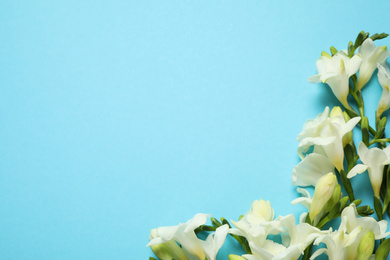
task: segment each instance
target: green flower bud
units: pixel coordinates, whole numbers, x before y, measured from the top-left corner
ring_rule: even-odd
[[[170,241],[164,243],[153,245],[150,246],[152,250],[157,257],[162,260],[170,260],[174,259],[183,260],[188,260],[182,249],[174,240],[170,240]],[[156,230],[157,229],[152,229],[149,238],[151,240],[154,238],[158,237]]]
[[[375,245],[375,237],[373,232],[371,231],[364,235],[359,244],[358,249],[358,260],[369,260],[373,253]]]
[[[325,212],[330,212],[335,205],[339,202],[342,194],[341,193],[341,186],[338,184],[337,184],[333,192],[332,196],[327,203],[325,207]]]
[[[168,260],[177,259],[184,260],[188,260],[188,259],[181,248],[179,246],[174,240],[173,240],[160,244],[150,246],[152,250],[157,257],[162,260]]]
[[[246,259],[242,257],[237,255],[230,254],[229,257],[228,255],[229,260],[244,260]]]

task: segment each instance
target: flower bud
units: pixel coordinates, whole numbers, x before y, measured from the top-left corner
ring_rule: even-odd
[[[330,114],[330,117],[338,116],[342,116],[343,118],[343,113],[341,108],[339,106],[335,106],[335,108],[334,106]]]
[[[246,259],[242,257],[237,255],[229,254],[231,255],[228,255],[229,260],[244,260]]]
[[[309,214],[312,221],[313,221],[316,216],[321,212],[325,205],[329,200],[332,196],[335,188],[337,184],[337,177],[331,172],[330,172],[319,179],[317,183],[316,182],[315,190],[312,201]]]
[[[184,253],[182,249],[174,240],[170,240],[170,241],[164,243],[153,245],[150,246],[153,252],[159,259],[163,260],[167,260],[178,259],[186,260],[188,259]],[[149,239],[151,240],[154,238],[158,237],[156,230],[157,229],[152,229],[150,235]]]
[[[335,205],[340,201],[341,195],[341,187],[338,183],[335,187],[335,188],[331,197],[327,203],[325,207],[325,212],[330,212]]]
[[[373,252],[375,245],[375,237],[373,232],[371,231],[364,235],[359,244],[358,249],[358,260],[369,260],[373,253]]]
[[[251,213],[255,215],[257,218],[262,220],[263,221],[272,221],[274,217],[274,211],[269,201],[265,201],[261,199],[257,201],[257,200],[252,203],[251,209]]]

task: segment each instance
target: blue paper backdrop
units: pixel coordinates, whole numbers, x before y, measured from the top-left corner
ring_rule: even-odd
[[[260,198],[271,201],[277,215],[300,214],[305,208],[289,204],[297,195],[291,184],[291,170],[298,163],[296,137],[306,119],[315,117],[325,106],[338,104],[326,86],[308,84],[307,78],[316,73],[315,62],[321,52],[333,45],[341,49],[362,30],[373,32],[390,31],[389,17],[390,1],[380,1],[370,4],[365,1],[329,1],[325,3],[309,1],[12,1],[2,0],[0,7],[0,259],[146,259],[153,254],[146,246],[150,228],[184,222],[199,212],[234,220],[249,209],[252,201]],[[364,92],[372,116],[380,95],[380,87],[375,80]],[[370,198],[373,192],[368,188],[365,197]],[[226,253],[222,252],[218,259],[227,259]],[[390,44],[387,38],[381,44]],[[354,182],[359,188],[365,185]]]

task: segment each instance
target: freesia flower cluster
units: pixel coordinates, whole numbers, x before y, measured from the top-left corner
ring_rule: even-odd
[[[164,260],[215,260],[227,236],[232,236],[242,248],[245,253],[241,255],[229,255],[229,260],[278,260],[315,259],[324,253],[332,260],[386,260],[390,250],[390,232],[387,232],[387,221],[382,218],[390,213],[390,145],[390,138],[386,138],[385,131],[387,120],[384,114],[390,107],[390,71],[387,62],[390,52],[386,46],[378,46],[373,42],[388,37],[386,33],[370,35],[361,31],[354,42],[349,42],[347,50],[338,51],[333,45],[328,53],[323,51],[316,64],[318,74],[310,77],[308,82],[328,85],[342,106],[331,108],[327,107],[316,118],[307,120],[297,138],[299,143],[297,152],[301,160],[292,170],[292,184],[298,186],[297,191],[301,196],[293,200],[291,204],[301,204],[307,208],[307,212],[302,213],[297,221],[293,214],[275,217],[270,201],[258,200],[254,201],[250,209],[236,221],[218,220],[206,214],[197,214],[185,223],[176,226],[162,227],[151,230],[149,245],[157,258]],[[379,100],[373,123],[369,122],[365,112],[362,89],[368,85],[376,75],[383,93]],[[368,190],[355,190],[351,181],[356,175],[368,173],[372,189]],[[373,201],[371,205],[362,205],[362,200],[358,197],[363,193],[372,193]],[[339,219],[339,227],[329,227],[329,221]],[[355,140],[353,131],[361,130],[361,140]],[[207,239],[201,239],[198,233],[207,233]]]

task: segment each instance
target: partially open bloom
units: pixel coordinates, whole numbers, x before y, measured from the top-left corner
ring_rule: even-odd
[[[208,260],[215,260],[218,252],[224,243],[225,240],[228,233],[229,228],[230,227],[226,224],[217,228],[215,232],[210,234],[205,241],[200,241],[206,256]]]
[[[302,254],[305,248],[315,239],[321,234],[324,234],[324,232],[306,223],[295,224],[295,218],[292,214],[285,216],[280,216],[273,220],[273,209],[269,203],[262,200],[253,202],[250,212],[249,210],[240,221],[237,222],[231,221],[237,228],[229,231],[230,233],[243,236],[247,239],[252,252],[252,255],[247,254],[242,256],[246,259],[255,260],[271,259],[275,260],[280,259],[298,259]],[[269,234],[277,235],[282,232],[282,244],[278,243],[267,238]]]
[[[177,259],[187,260],[188,259],[185,254],[181,247],[172,239],[172,240],[160,244],[152,245],[151,244],[151,248],[155,255],[162,260],[166,260]],[[158,237],[156,229],[152,229],[150,235],[149,239],[152,240]]]
[[[355,241],[358,234],[361,230],[360,228],[356,228],[350,233],[346,233],[346,227],[345,218],[342,218],[342,221],[338,230],[334,231],[329,234],[320,236],[315,240],[314,245],[318,245],[323,242],[326,246],[326,248],[321,248],[313,253],[310,259],[314,259],[323,253],[327,254],[329,260],[348,260],[348,247]],[[353,259],[355,258],[350,258]]]
[[[368,170],[369,177],[374,191],[375,195],[379,197],[381,184],[383,179],[383,172],[384,166],[390,163],[390,146],[388,146],[383,150],[376,147],[368,149],[363,142],[360,142],[358,149],[359,156],[364,165],[358,164],[348,173],[347,177],[351,178],[358,174],[362,173],[367,170]]]
[[[352,204],[344,209],[341,215],[341,221],[339,229],[329,234],[321,235],[316,239],[314,244],[319,245],[321,242],[326,244],[327,248],[318,249],[312,256],[310,259],[314,259],[322,253],[326,253],[330,260],[337,260],[358,259],[358,248],[361,241],[367,233],[372,232],[375,239],[379,239],[387,237],[390,233],[386,232],[387,226],[387,221],[384,220],[378,221],[371,217],[359,217],[356,208],[355,204]]]
[[[351,131],[356,125],[360,121],[360,117],[356,117],[346,122],[343,116],[336,113],[329,118],[329,109],[327,106],[323,113],[319,114],[316,119],[307,121],[304,125],[302,132],[298,135],[297,139],[299,142],[298,153],[302,160],[311,146],[315,146],[313,152],[321,154],[327,157],[339,171],[343,168],[344,157],[343,142],[343,137]]]
[[[382,95],[379,102],[376,113],[376,117],[379,119],[383,112],[390,108],[390,89],[389,91],[390,85],[390,71],[387,65],[386,67],[385,67],[381,65],[378,65],[378,78],[379,82],[383,89]]]
[[[154,230],[150,241],[147,246],[152,246],[167,243],[175,243],[177,242],[181,245],[186,258],[179,258],[177,259],[202,260],[206,259],[209,260],[215,260],[217,254],[224,242],[229,229],[228,225],[224,225],[218,228],[215,233],[210,234],[205,241],[198,239],[194,231],[197,228],[201,225],[205,224],[207,219],[210,215],[198,213],[192,219],[183,224],[179,224],[178,226],[160,227]]]
[[[358,248],[360,243],[363,238],[367,233],[372,232],[374,237],[376,240],[384,238],[388,236],[390,232],[386,232],[387,228],[387,221],[385,220],[378,221],[371,217],[359,217],[356,208],[355,204],[352,204],[344,209],[341,216],[346,223],[346,231],[351,234],[355,229],[359,227],[361,231],[357,235],[355,240],[348,248],[348,259],[358,259]]]
[[[259,200],[261,201],[254,201],[252,204],[251,210],[245,214],[243,218],[236,222],[232,221],[233,225],[238,229],[231,229],[228,233],[239,235],[246,237],[249,242],[252,242],[257,245],[263,245],[266,241],[269,234],[275,235],[284,230],[281,224],[278,220],[274,220],[274,212],[269,201]]]
[[[380,46],[376,47],[375,44],[371,38],[367,38],[362,44],[359,50],[362,58],[362,61],[359,72],[359,79],[357,87],[360,90],[371,78],[373,73],[376,69],[378,64],[383,64],[390,55],[390,51],[388,50],[386,46]]]
[[[350,105],[348,103],[347,98],[349,91],[349,78],[357,72],[360,66],[362,60],[360,55],[354,55],[351,59],[343,52],[336,53],[333,57],[324,51],[321,56],[316,63],[318,74],[310,77],[308,81],[312,83],[317,83],[321,82],[326,83],[330,86],[334,94],[337,98],[346,108],[350,108]]]

